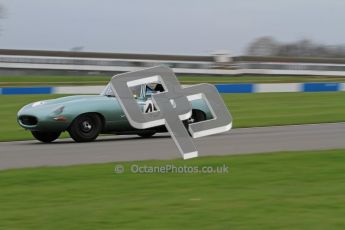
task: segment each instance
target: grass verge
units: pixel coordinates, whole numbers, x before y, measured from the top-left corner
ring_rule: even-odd
[[[337,122],[345,121],[345,108],[344,104],[345,98],[345,92],[330,92],[328,93],[270,93],[248,94],[224,94],[222,95],[234,119],[233,123],[235,128],[246,127],[281,125],[298,124]],[[16,119],[16,112],[23,106],[31,102],[47,99],[60,97],[63,95],[2,95],[0,98],[0,141],[33,139],[31,134],[18,126]]]
[[[293,229],[314,230],[323,229],[342,230],[345,226],[345,194],[344,173],[345,150],[330,150],[325,151],[210,157],[188,160],[131,162],[123,164],[126,170],[122,175],[114,173],[115,163],[109,164],[12,170],[0,171],[0,229],[174,229],[282,229]],[[173,163],[176,167],[193,167],[229,165],[230,173],[218,174],[202,174],[198,173],[182,174],[173,173],[135,174],[128,170],[135,164],[141,166],[162,166]]]

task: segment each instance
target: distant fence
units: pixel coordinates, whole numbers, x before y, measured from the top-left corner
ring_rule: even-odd
[[[299,69],[301,70],[289,69],[222,69],[218,69],[188,68],[172,68],[176,74],[184,74],[207,75],[288,75],[321,76],[345,76],[345,65],[344,67],[344,71],[326,70],[307,70]],[[36,71],[44,70],[67,71],[82,71],[92,73],[103,72],[101,73],[107,72],[111,75],[124,72],[140,70],[142,69],[159,65],[164,65],[164,63],[156,63],[156,65],[148,65],[143,67],[117,66],[110,66],[88,65],[66,64],[51,64],[21,63],[4,63],[0,62],[0,69],[7,70],[11,69],[14,70],[22,70],[26,71],[31,70],[38,70]]]
[[[345,76],[345,59],[340,58],[315,58],[281,57],[264,57],[244,56],[232,57],[223,62],[218,62],[215,56],[172,55],[148,54],[101,53],[91,52],[44,51],[34,50],[4,50],[0,49],[0,74],[38,74],[43,73],[54,74],[104,74],[111,75],[122,72],[133,71],[144,68],[160,65],[165,65],[171,67],[176,74],[215,75],[297,75],[324,76]]]
[[[328,92],[345,91],[345,83],[279,83],[273,83],[269,84],[217,84],[215,85],[220,93],[250,93],[285,92]],[[99,94],[103,90],[105,86],[62,86],[60,87],[12,87],[0,88],[0,94],[5,95],[37,94]]]

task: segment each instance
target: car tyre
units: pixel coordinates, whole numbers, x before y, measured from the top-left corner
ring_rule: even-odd
[[[189,124],[190,124],[206,120],[206,116],[204,112],[200,110],[194,110],[193,108],[192,113],[192,114],[190,118],[184,121],[184,124],[187,130],[188,130]]]
[[[38,140],[45,143],[49,143],[55,140],[60,136],[61,132],[45,132],[35,131],[31,131],[32,135]]]
[[[139,133],[137,135],[143,138],[149,138],[153,136],[156,132],[154,131],[149,131],[145,132]]]
[[[98,136],[102,129],[102,121],[100,117],[98,115],[94,114],[85,114],[78,116],[73,122],[68,131],[72,139],[77,142],[90,142],[95,140]]]

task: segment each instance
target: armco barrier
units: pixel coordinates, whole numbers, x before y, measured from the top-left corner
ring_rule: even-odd
[[[260,93],[261,92],[299,92],[303,90],[301,89],[302,85],[299,83],[286,83],[282,84],[276,83],[266,83],[262,84],[255,84],[254,92]]]
[[[303,86],[303,91],[306,92],[316,92],[333,91],[340,91],[340,89],[341,83],[305,83]]]
[[[217,84],[215,85],[217,89],[220,93],[250,93],[254,92],[254,84]]]
[[[9,95],[26,94],[52,94],[53,90],[53,87],[9,87],[7,88],[2,88],[1,93],[3,95]]]
[[[284,83],[280,84],[274,83],[270,84],[266,83],[264,84],[217,84],[215,85],[220,93],[253,93],[276,92],[324,92],[345,91],[345,83]],[[64,86],[60,87],[12,87],[0,88],[0,94],[5,95],[33,94],[99,94],[105,86]]]

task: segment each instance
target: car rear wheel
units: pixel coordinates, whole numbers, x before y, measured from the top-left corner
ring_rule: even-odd
[[[185,126],[188,132],[189,124],[190,124],[206,120],[206,116],[203,111],[199,110],[192,110],[192,116],[188,119],[183,121]]]
[[[149,138],[153,136],[156,132],[154,131],[149,131],[145,132],[137,133],[137,135],[143,138]]]
[[[71,137],[71,138],[77,142],[89,142],[95,140],[98,136],[102,129],[102,123],[101,119],[98,115],[94,114],[84,114],[79,116],[73,121],[73,122],[68,130]]]
[[[187,127],[188,127],[187,125],[198,122],[206,120],[206,116],[205,116],[204,112],[203,112],[199,110],[192,110],[192,116],[184,122]]]
[[[49,143],[55,140],[60,136],[61,132],[45,132],[35,131],[31,131],[32,135],[38,140],[45,143]]]

